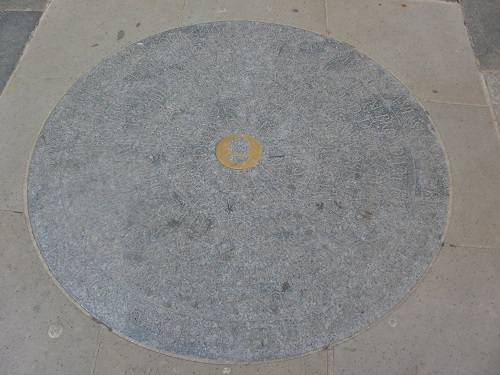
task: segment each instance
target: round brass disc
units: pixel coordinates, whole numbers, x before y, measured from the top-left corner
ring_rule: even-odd
[[[258,141],[254,138],[246,134],[231,134],[221,139],[216,147],[215,153],[217,158],[221,164],[229,168],[238,170],[241,169],[246,169],[255,165],[260,159],[262,155],[262,149]],[[235,153],[230,150],[231,141],[237,138],[243,138],[248,143],[247,153]],[[246,160],[242,162],[235,161],[235,158],[246,158]]]

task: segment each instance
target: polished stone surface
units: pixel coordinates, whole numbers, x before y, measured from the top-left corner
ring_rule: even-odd
[[[48,119],[35,147],[28,177],[28,207],[33,233],[43,258],[58,281],[80,305],[108,327],[150,347],[175,354],[206,359],[257,360],[286,357],[319,349],[356,333],[385,314],[413,288],[433,258],[442,238],[447,216],[448,178],[443,152],[425,112],[404,86],[385,70],[349,46],[303,30],[277,25],[235,21],[191,26],[166,32],[132,45],[92,70],[67,93]],[[218,143],[234,134],[227,146],[227,164],[215,155]],[[257,142],[263,154],[248,164],[257,147],[251,139]]]

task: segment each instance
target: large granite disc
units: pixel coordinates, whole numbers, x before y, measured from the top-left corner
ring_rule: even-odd
[[[216,360],[245,361],[275,359],[310,352],[349,337],[379,319],[406,296],[422,276],[439,247],[447,219],[448,201],[448,176],[444,155],[429,119],[408,90],[388,72],[350,46],[307,31],[278,25],[236,21],[190,26],[161,33],[130,46],[94,68],[71,89],[52,112],[36,144],[29,170],[27,204],[34,238],[46,264],[60,284],[77,303],[111,329],[144,345],[177,355]]]

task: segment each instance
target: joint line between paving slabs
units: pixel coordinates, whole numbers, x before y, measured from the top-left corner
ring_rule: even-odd
[[[99,323],[99,330],[97,342],[97,350],[96,348],[94,363],[91,375],[94,375],[97,363],[100,347],[101,332],[103,328]]]
[[[0,212],[5,213],[3,212],[8,213],[23,214],[23,211],[10,210],[6,209],[0,209]]]
[[[69,76],[71,77],[55,76],[40,76],[34,75],[16,74],[16,78],[23,78],[43,80],[71,80],[76,81],[80,79],[82,77],[77,77]]]
[[[445,101],[429,100],[424,100],[424,102],[439,104],[456,105],[467,106],[480,107],[487,108],[491,107],[487,104],[478,104],[468,103],[450,102]]]
[[[414,2],[419,3],[431,3],[438,4],[449,5],[460,6],[458,2],[442,0],[413,0]]]
[[[334,375],[334,366],[333,368],[334,362],[334,347],[332,348],[327,350],[327,375]]]
[[[328,350],[327,349],[326,358],[326,374],[329,375],[330,373],[330,360],[329,358],[330,354]]]
[[[325,31],[326,35],[329,35],[330,31],[329,29],[328,18],[329,20],[328,13],[328,0],[325,0],[324,5],[325,3],[325,25],[326,29]]]
[[[458,244],[444,243],[444,247],[445,246],[453,248],[465,248],[481,250],[500,250],[500,247],[492,246],[482,246],[476,245]]]
[[[183,7],[181,13],[180,22],[179,20],[179,25],[180,27],[183,23],[184,17],[185,8],[187,1],[188,0],[184,0]]]

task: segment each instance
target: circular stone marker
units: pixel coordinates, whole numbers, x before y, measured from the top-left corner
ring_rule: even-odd
[[[75,301],[114,331],[152,348],[182,356],[213,360],[248,361],[287,357],[316,350],[350,336],[373,323],[405,297],[421,277],[437,252],[447,219],[448,177],[444,156],[434,130],[422,108],[403,85],[379,65],[347,45],[307,31],[278,25],[236,21],[190,26],[161,33],[130,46],[94,68],[71,89],[52,112],[35,146],[29,171],[27,204],[34,237],[44,260],[57,280]]]

